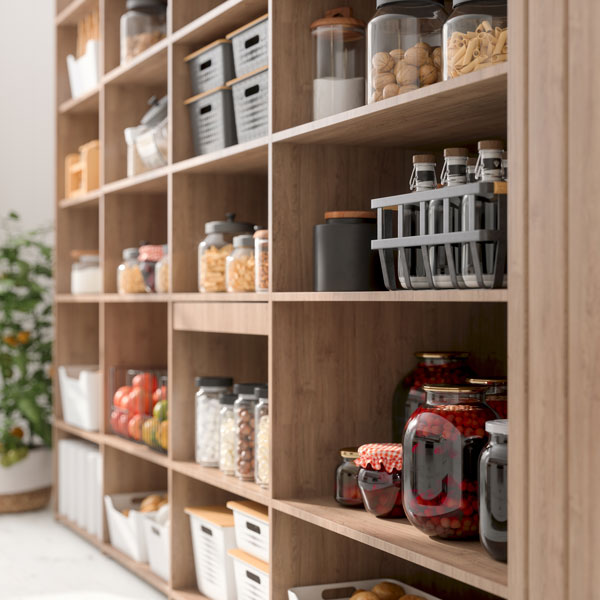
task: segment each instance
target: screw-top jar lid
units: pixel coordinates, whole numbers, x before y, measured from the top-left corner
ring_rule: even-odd
[[[219,396],[219,401],[220,405],[233,405],[236,399],[237,399],[237,395],[232,393],[221,393]]]
[[[499,419],[485,422],[485,429],[488,433],[492,434],[496,434],[508,436],[508,429],[509,423],[508,419]]]
[[[478,142],[478,151],[487,150],[491,150],[504,151],[504,142],[499,140],[486,140]]]
[[[338,219],[359,219],[376,220],[376,213],[373,211],[329,211],[324,214],[325,220]]]
[[[127,248],[122,251],[122,255],[123,259],[128,260],[133,259],[137,259],[139,255],[139,251],[138,248]]]
[[[156,96],[152,96],[148,101],[150,108],[144,115],[139,123],[148,127],[152,127],[157,125],[167,117],[168,113],[168,96],[164,95],[159,101]]]
[[[442,359],[446,358],[451,359],[466,358],[470,357],[468,352],[452,351],[441,351],[437,352],[419,352],[415,353],[416,358],[437,359]]]
[[[234,233],[251,232],[254,226],[250,223],[238,222],[235,221],[235,213],[225,213],[226,221],[213,221],[205,223],[205,234],[214,233]]]
[[[376,8],[378,9],[384,6],[384,5],[400,3],[408,1],[414,2],[414,0],[377,0]],[[432,4],[438,4],[443,5],[445,0],[425,0],[425,2]]]
[[[78,259],[80,263],[95,264],[93,265],[99,264],[99,255],[97,254],[81,254]]]
[[[234,248],[254,248],[253,235],[251,234],[241,234],[233,238],[233,244]]]
[[[163,254],[163,245],[144,245],[139,248],[139,260],[142,261],[158,262],[162,258]]]
[[[255,232],[253,237],[256,239],[268,239],[268,230],[266,229],[260,229],[256,231]]]
[[[448,148],[444,149],[444,158],[455,157],[468,158],[469,154],[468,149],[464,148],[457,147],[455,148]]]
[[[315,21],[310,25],[310,29],[314,30],[320,27],[335,26],[343,26],[364,29],[366,25],[364,22],[352,16],[352,7],[340,7],[325,11],[325,17],[319,19]]]
[[[482,393],[482,387],[477,385],[459,384],[455,385],[449,384],[427,384],[423,386],[423,391],[434,393],[445,393],[456,394],[467,393]]]
[[[267,400],[268,400],[268,385],[264,384],[255,387],[254,392],[255,396],[260,399]]]
[[[501,377],[499,378],[470,378],[466,381],[470,384],[484,386],[503,385],[507,385],[507,377]]]
[[[267,385],[263,383],[236,383],[233,388],[234,394],[239,395],[241,394],[246,395],[255,395],[255,389],[258,387],[264,387]]]
[[[340,454],[342,458],[352,459],[356,459],[359,458],[359,454],[358,449],[357,447],[348,447],[340,449]]]
[[[154,12],[158,13],[166,11],[167,5],[167,0],[127,0],[126,5],[126,10],[143,10],[149,12]]]
[[[365,468],[369,466],[375,470],[379,470],[383,467],[387,473],[391,473],[394,469],[401,470],[403,463],[403,448],[401,443],[369,443],[358,447],[359,457],[355,462],[358,466]]]
[[[233,384],[233,378],[229,377],[213,376],[200,376],[195,378],[195,382],[197,387],[231,387]]]
[[[419,154],[417,155],[413,155],[413,164],[425,163],[428,164],[436,164],[436,159],[435,155],[431,154]]]

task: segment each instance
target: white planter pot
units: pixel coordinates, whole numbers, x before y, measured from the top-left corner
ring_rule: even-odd
[[[19,494],[39,490],[50,487],[52,483],[52,451],[48,448],[36,448],[29,451],[24,459],[8,467],[0,466],[0,496],[4,495]]]

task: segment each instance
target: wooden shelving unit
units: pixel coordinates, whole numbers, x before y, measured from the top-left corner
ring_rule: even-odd
[[[311,23],[340,0],[169,0],[168,36],[125,66],[119,66],[119,22],[126,0],[57,0],[56,364],[100,364],[104,384],[100,432],[90,434],[64,424],[56,388],[54,438],[79,437],[99,445],[104,458],[104,493],[139,491],[167,483],[171,509],[172,575],[167,583],[110,547],[106,523],[102,539],[94,539],[58,514],[56,518],[174,600],[203,600],[196,590],[188,520],[183,507],[246,498],[268,505],[271,524],[271,599],[282,600],[291,586],[393,575],[444,599],[463,600],[586,597],[565,591],[592,589],[572,582],[592,579],[553,575],[551,587],[543,578],[569,552],[567,526],[549,540],[545,557],[537,535],[543,524],[560,520],[568,505],[566,477],[555,478],[554,464],[538,469],[534,461],[546,452],[566,469],[555,448],[567,448],[564,434],[553,444],[548,431],[563,431],[564,403],[568,356],[552,351],[547,368],[554,372],[539,390],[529,384],[530,375],[546,373],[541,361],[548,347],[566,340],[568,309],[548,272],[565,262],[564,203],[547,204],[535,186],[546,178],[545,192],[568,191],[560,161],[573,165],[556,148],[566,148],[566,66],[550,54],[535,76],[538,91],[532,92],[526,58],[542,30],[563,41],[563,30],[550,24],[559,11],[527,13],[528,0],[511,0],[511,62],[312,123]],[[365,513],[341,509],[330,499],[339,447],[388,439],[390,405],[395,385],[413,366],[415,350],[453,347],[472,352],[474,369],[487,374],[509,372],[511,424],[510,566],[492,561],[478,543],[453,543],[430,539],[404,522],[380,521]],[[465,144],[473,147],[480,138],[510,136],[509,290],[469,290],[357,293],[316,293],[312,291],[312,231],[326,210],[369,209],[371,198],[407,192],[411,153]],[[266,137],[203,156],[194,156],[185,99],[192,96],[184,56],[268,11],[270,16],[270,133]],[[270,384],[272,487],[267,491],[194,464],[194,375],[216,373]],[[270,228],[270,293],[241,295],[198,294],[197,289],[197,249],[206,221],[222,218],[227,211]],[[110,368],[165,365],[169,371],[170,439],[168,456],[110,434],[108,419]],[[169,93],[169,165],[127,179],[123,128],[138,123],[150,95]],[[171,294],[123,296],[116,294],[116,272],[122,249],[144,239],[170,244]],[[77,18],[98,8],[101,22],[101,80],[97,90],[71,100],[64,57],[74,50]],[[94,137],[101,141],[101,188],[74,200],[64,200],[64,157]],[[103,293],[87,297],[70,295],[71,249],[99,249],[104,284]],[[375,11],[375,0],[341,0],[366,22]],[[529,152],[529,135],[544,138],[543,161]],[[529,95],[541,104],[561,94],[548,111],[533,115]],[[550,261],[540,232],[546,227],[555,235]],[[583,403],[573,403],[569,423],[582,422]],[[580,521],[574,520],[573,532],[594,538]],[[550,492],[544,476],[565,490]],[[560,338],[551,338],[549,323],[557,324]],[[583,293],[572,300],[588,310]],[[594,435],[588,431],[583,440],[591,449]]]

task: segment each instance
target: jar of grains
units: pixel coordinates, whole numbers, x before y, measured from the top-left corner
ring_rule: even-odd
[[[138,260],[139,252],[137,248],[128,248],[122,251],[123,262],[119,266],[117,272],[117,289],[119,294],[138,293],[145,293],[146,291],[143,277]]]
[[[244,234],[234,237],[233,242],[233,250],[226,260],[226,280],[228,292],[255,292],[255,268],[254,245],[253,235]]]

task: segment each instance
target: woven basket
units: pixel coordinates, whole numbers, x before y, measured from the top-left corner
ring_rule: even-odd
[[[22,512],[38,510],[47,506],[51,496],[52,487],[47,487],[42,489],[21,493],[0,495],[0,514]]]

